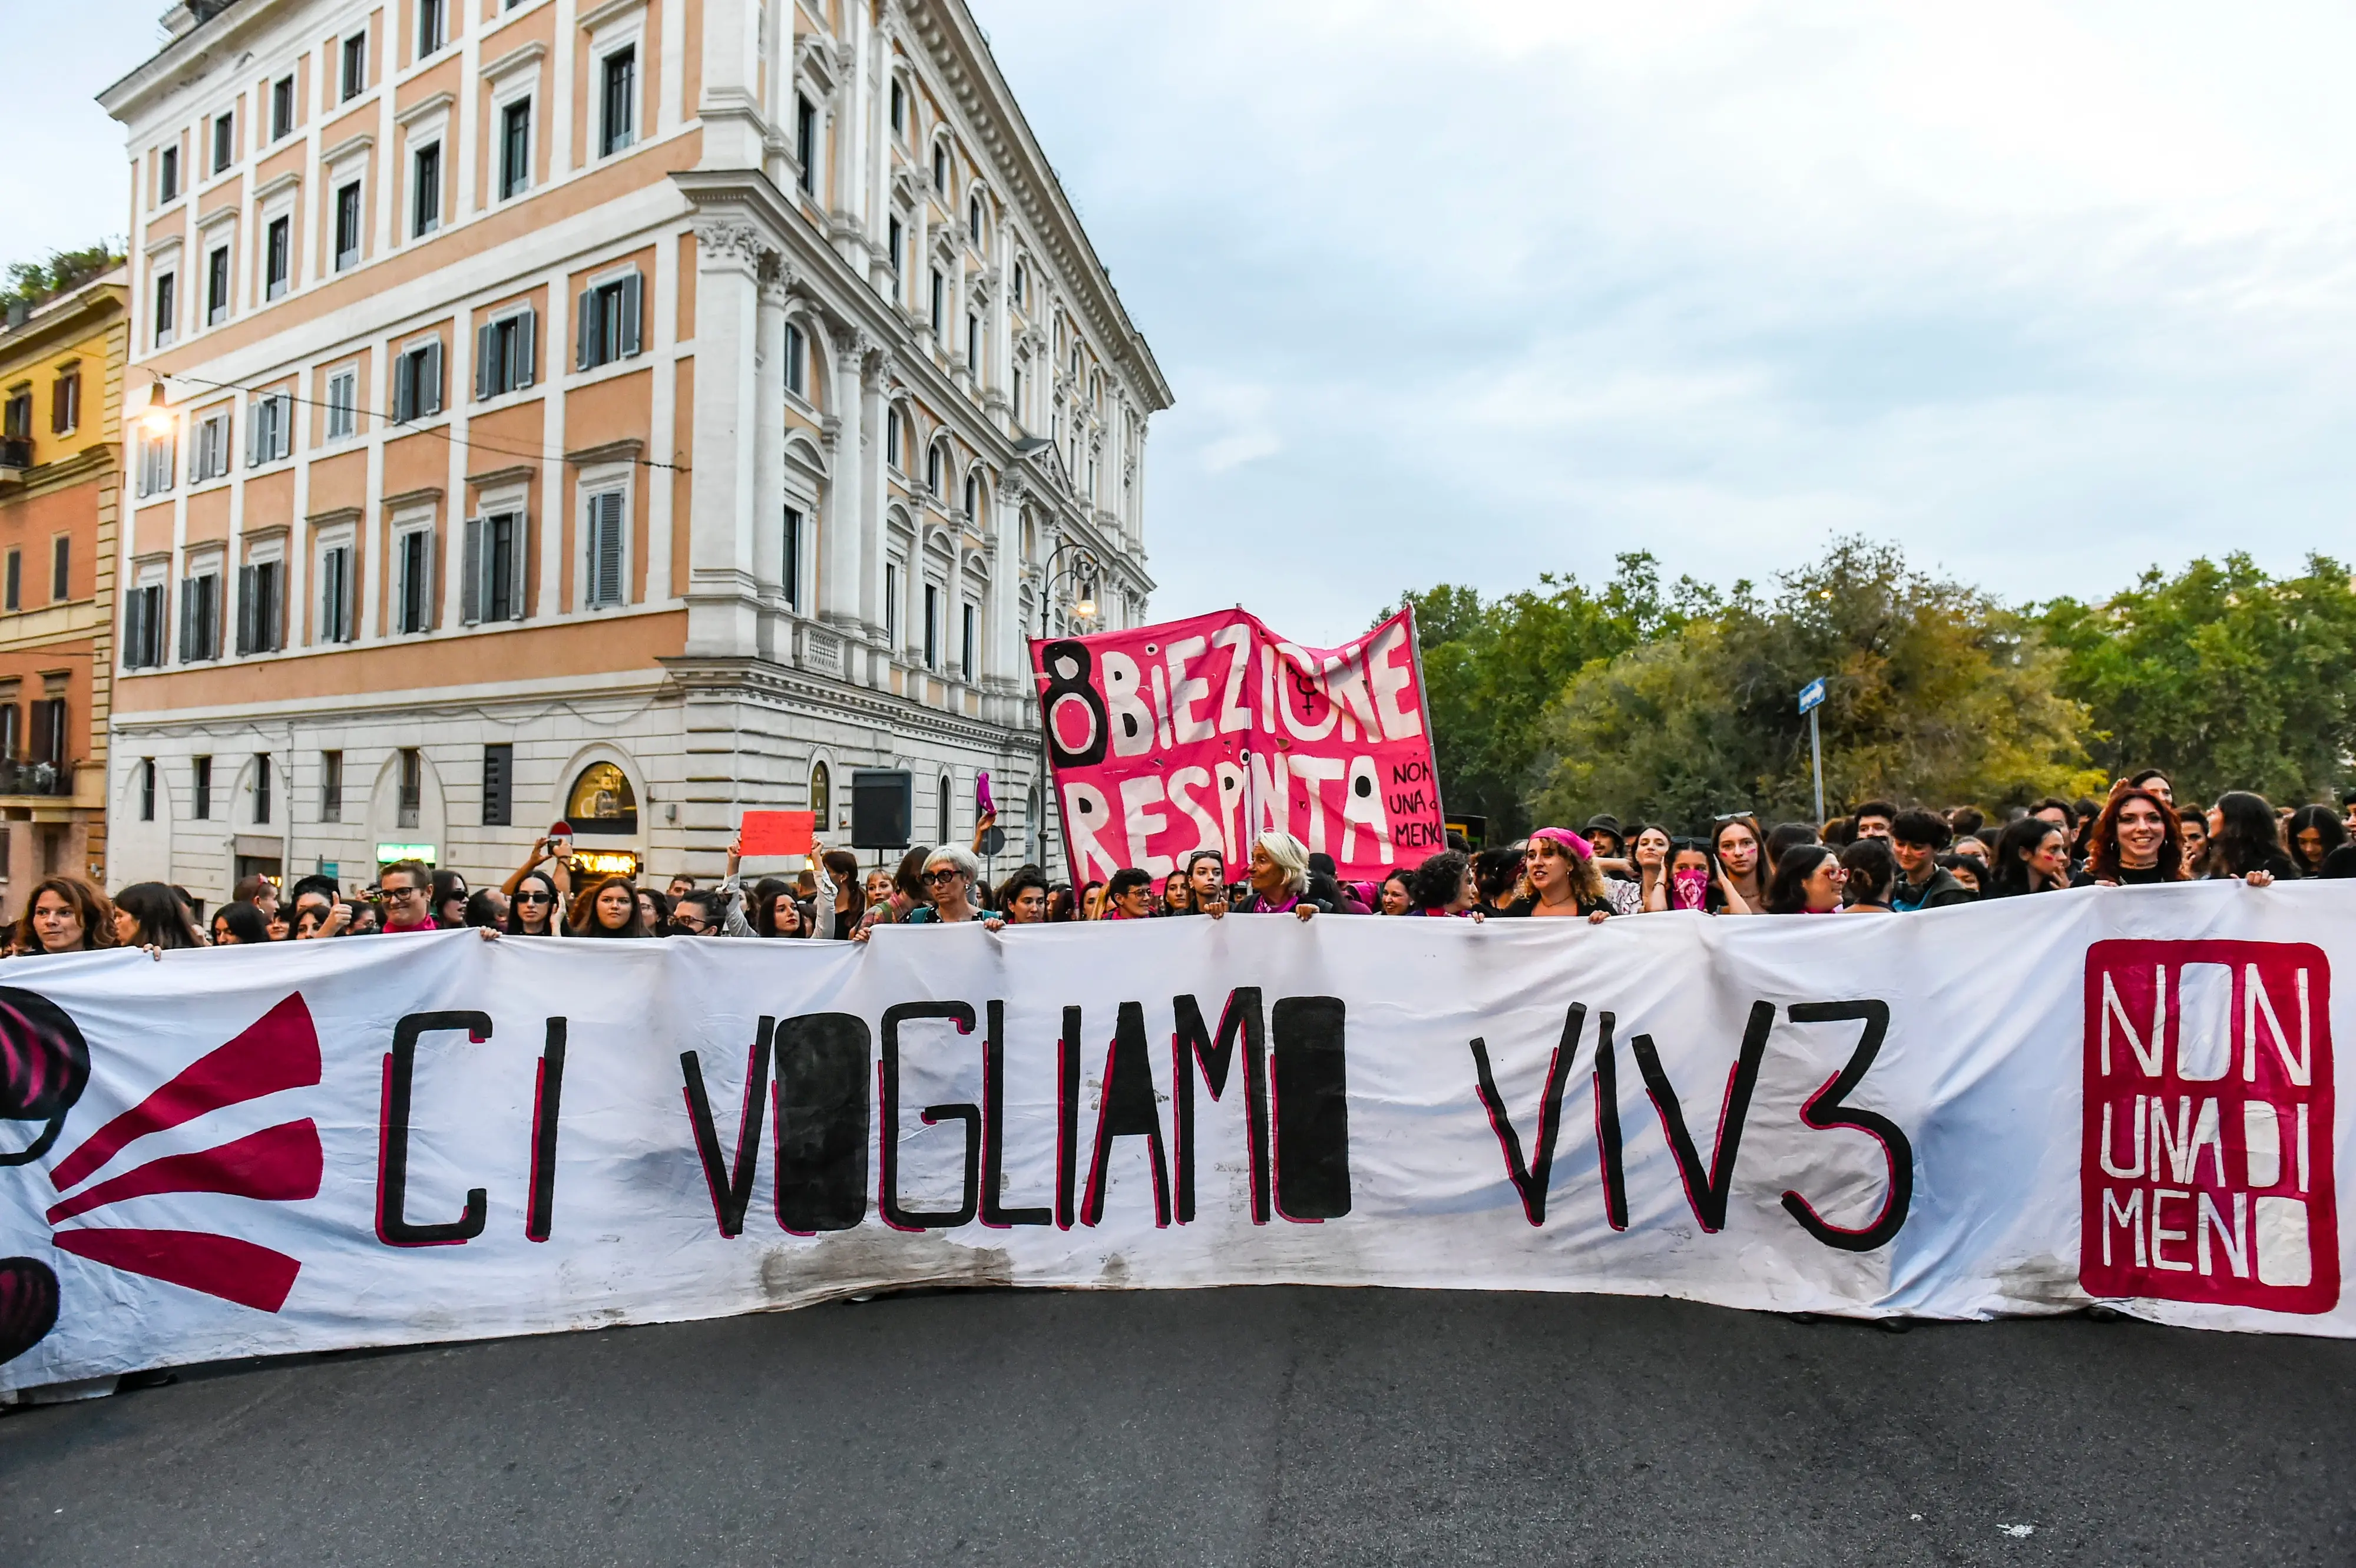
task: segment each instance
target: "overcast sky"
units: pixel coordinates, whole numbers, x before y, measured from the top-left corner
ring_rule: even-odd
[[[2144,567],[2243,547],[2281,570],[2313,548],[2356,553],[2347,523],[2356,467],[2356,98],[2344,86],[2356,26],[2346,5],[1960,5],[1459,0],[1446,5],[1285,0],[974,0],[998,58],[1178,397],[1151,435],[1147,537],[1165,616],[1242,600],[1302,639],[1339,640],[1404,587],[1450,580],[1505,591],[1551,570],[1602,577],[1619,550],[1652,549],[1671,575],[1765,578],[1853,530],[2012,597],[2105,594]],[[161,0],[0,0],[13,150],[0,168],[0,259],[123,229],[120,137],[89,95],[149,51]]]

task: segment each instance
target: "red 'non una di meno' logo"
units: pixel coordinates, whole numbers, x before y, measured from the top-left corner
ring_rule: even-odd
[[[2326,1313],[2337,1304],[2340,1278],[2332,1138],[2334,1112],[2329,962],[2314,945],[2231,940],[2110,940],[2091,946],[2085,966],[2081,1284],[2093,1296],[2166,1299],[2304,1314]]]

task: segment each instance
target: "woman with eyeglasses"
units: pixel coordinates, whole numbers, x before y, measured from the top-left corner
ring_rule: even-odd
[[[903,923],[910,925],[928,925],[980,922],[992,931],[1003,929],[1004,917],[993,910],[975,907],[973,894],[981,874],[980,861],[971,851],[960,845],[948,844],[931,851],[919,872],[927,901],[911,908]],[[863,940],[866,934],[863,930],[855,940]]]
[[[469,895],[469,888],[463,875],[452,870],[435,870],[431,876],[433,917],[438,929],[462,929],[466,924],[466,908]]]
[[[1846,875],[1834,850],[1823,843],[1796,844],[1783,852],[1768,890],[1766,908],[1769,914],[1830,914],[1839,911]]]
[[[1142,919],[1152,917],[1152,878],[1148,872],[1129,866],[1116,872],[1107,886],[1102,918],[1108,920]]]
[[[506,930],[511,936],[557,937],[564,934],[559,901],[561,891],[557,881],[548,872],[535,869],[525,872],[515,884],[509,897]]]
[[[410,934],[437,930],[432,901],[431,875],[419,861],[401,861],[386,866],[380,875],[377,902],[380,912],[384,934]]]

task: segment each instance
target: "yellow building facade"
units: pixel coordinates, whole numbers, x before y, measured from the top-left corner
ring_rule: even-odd
[[[0,337],[0,917],[15,920],[41,877],[63,873],[105,882],[107,744],[113,653],[112,614],[122,475],[121,424],[127,347],[126,274],[120,267],[9,315]]]

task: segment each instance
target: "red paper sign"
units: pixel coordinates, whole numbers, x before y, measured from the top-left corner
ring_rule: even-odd
[[[1101,879],[1130,865],[1162,877],[1197,848],[1219,851],[1232,876],[1242,875],[1253,837],[1278,827],[1334,860],[1341,878],[1377,880],[1397,865],[1413,866],[1446,846],[1410,610],[1403,608],[1342,649],[1308,650],[1282,639],[1240,609],[1133,629],[1032,643],[1054,775],[1074,881]]]
[[[740,854],[746,858],[775,856],[807,855],[813,848],[816,822],[815,813],[808,811],[747,810],[742,819]]]
[[[2166,1299],[2315,1315],[2337,1304],[2340,1279],[2334,1175],[2334,1083],[2328,959],[2313,945],[2227,940],[2107,940],[2091,946],[2085,965],[2081,1283],[2091,1295]]]

